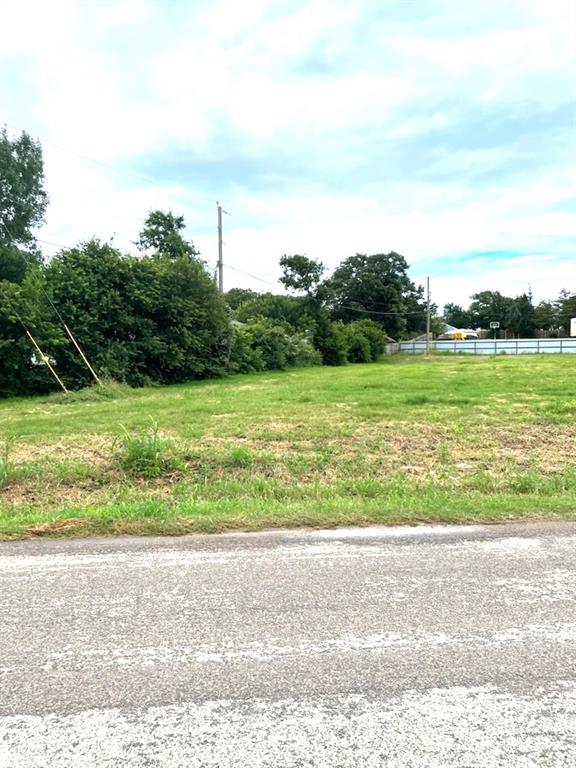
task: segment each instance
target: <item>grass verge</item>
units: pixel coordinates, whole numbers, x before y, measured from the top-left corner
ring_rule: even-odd
[[[372,523],[470,522],[528,519],[576,519],[576,359],[549,355],[511,358],[435,357],[428,360],[399,356],[376,364],[259,374],[174,387],[114,391],[112,396],[88,395],[0,401],[0,445],[5,446],[0,464],[0,538],[126,534],[171,534],[298,526],[362,525]]]

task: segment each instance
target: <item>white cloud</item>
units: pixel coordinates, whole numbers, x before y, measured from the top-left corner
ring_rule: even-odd
[[[527,258],[496,268],[488,262],[462,267],[463,273],[441,277],[443,300],[464,300],[477,287],[507,287],[513,293],[528,281],[553,295],[576,278],[567,256],[576,238],[573,214],[554,208],[573,199],[576,183],[567,169],[571,160],[567,131],[556,143],[544,141],[519,148],[519,135],[512,127],[498,139],[498,125],[507,119],[515,125],[572,98],[576,57],[572,34],[576,4],[571,0],[512,0],[509,4],[488,0],[469,8],[449,2],[396,4],[336,0],[163,3],[158,0],[127,0],[97,4],[60,0],[52,3],[26,2],[4,4],[0,29],[0,63],[15,74],[0,85],[3,96],[1,118],[45,138],[46,179],[51,200],[44,238],[67,244],[97,234],[107,238],[115,231],[118,244],[128,248],[149,208],[166,206],[186,214],[190,232],[209,262],[216,258],[214,196],[223,197],[234,216],[226,220],[226,259],[230,265],[275,282],[278,258],[285,252],[304,252],[333,266],[352,253],[394,249],[406,255],[417,276],[423,265],[433,272],[433,263],[475,252],[510,250]],[[223,150],[230,168],[214,166],[219,184],[194,173],[195,163],[217,160]],[[113,165],[135,175],[125,175],[56,149],[49,142]],[[485,146],[458,140],[458,130],[471,139],[490,129],[493,140]],[[255,162],[267,180],[237,174],[235,160],[241,168]],[[139,169],[148,166],[158,183],[154,187],[138,178]],[[260,284],[231,270],[227,284]],[[517,174],[507,176],[505,164],[514,159]],[[489,171],[492,179],[478,183],[478,175]]]

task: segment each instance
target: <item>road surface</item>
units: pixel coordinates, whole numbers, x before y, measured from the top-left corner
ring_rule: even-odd
[[[576,524],[346,529],[338,531],[284,532],[203,537],[21,542],[0,545],[0,768],[289,768],[382,768],[575,767],[576,759]]]

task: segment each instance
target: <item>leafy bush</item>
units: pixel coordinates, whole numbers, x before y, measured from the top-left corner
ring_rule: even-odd
[[[386,334],[378,323],[370,319],[367,318],[354,321],[347,326],[347,328],[352,328],[361,333],[368,341],[370,348],[370,361],[377,361],[384,353],[386,349],[387,339]]]
[[[289,366],[300,367],[322,365],[322,357],[319,351],[315,349],[310,339],[305,334],[292,334],[288,336],[287,363]]]
[[[133,474],[149,479],[157,478],[166,473],[182,469],[184,464],[178,455],[173,441],[161,434],[157,422],[152,422],[150,427],[146,431],[130,433],[126,428],[122,426],[122,433],[116,442],[119,446],[116,455],[117,464],[124,470]]]
[[[326,365],[336,366],[346,364],[348,360],[348,340],[344,325],[340,322],[331,322],[321,315],[317,322],[314,334],[314,345],[321,355],[323,364]]]
[[[166,384],[216,376],[224,372],[229,353],[230,327],[228,310],[204,264],[193,254],[173,255],[159,254],[137,258],[123,254],[108,244],[93,240],[75,248],[63,251],[56,255],[45,268],[45,287],[97,372],[135,387],[154,382]],[[76,389],[91,384],[90,374],[72,345],[67,342],[54,350],[58,370],[67,384]]]
[[[360,328],[356,328],[354,322],[345,326],[346,337],[348,346],[348,361],[355,363],[366,363],[372,361],[372,357],[370,343]]]
[[[261,352],[253,346],[253,336],[249,327],[238,323],[233,323],[230,352],[228,367],[229,373],[246,373],[264,370],[264,363]]]
[[[267,318],[260,318],[246,324],[234,323],[229,364],[229,371],[235,373],[280,369],[292,366],[304,366],[321,364],[322,358],[305,334],[288,331],[282,326]]]
[[[289,338],[284,328],[265,318],[262,318],[250,324],[250,330],[252,337],[252,346],[259,351],[263,362],[263,366],[265,370],[283,369],[287,367],[288,363],[288,356]]]

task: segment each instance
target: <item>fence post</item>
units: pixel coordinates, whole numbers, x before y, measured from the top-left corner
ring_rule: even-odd
[[[560,342],[560,352],[562,355],[563,351],[563,340],[561,337]]]
[[[537,343],[537,354],[541,353],[540,352],[540,339],[538,336]]]

